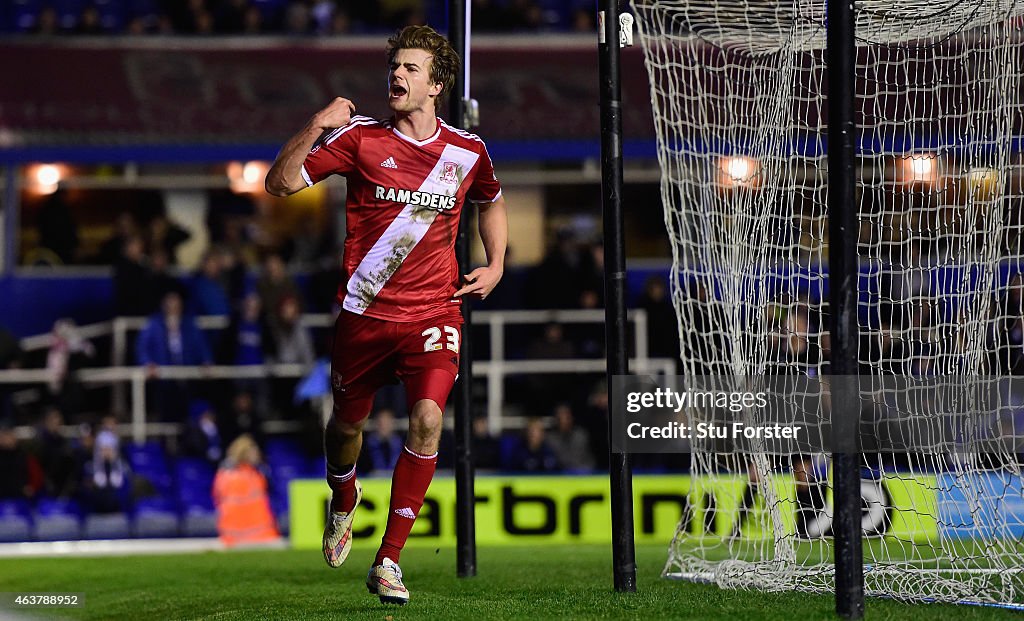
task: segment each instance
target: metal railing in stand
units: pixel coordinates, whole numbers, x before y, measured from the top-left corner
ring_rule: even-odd
[[[489,335],[490,359],[474,361],[473,374],[486,377],[486,410],[490,433],[499,434],[504,427],[505,381],[509,375],[543,374],[596,374],[605,372],[605,358],[537,360],[507,360],[506,329],[510,325],[571,324],[604,324],[604,312],[600,309],[580,310],[541,310],[479,311],[474,314],[474,325],[479,328],[486,324]],[[131,412],[132,437],[145,437],[146,398],[145,393],[146,371],[141,367],[127,366],[128,335],[145,327],[148,317],[118,317],[111,321],[79,326],[78,335],[88,338],[110,335],[112,339],[111,367],[79,371],[78,378],[85,384],[110,384],[113,389],[112,412]],[[238,379],[268,377],[301,377],[301,365],[160,367],[160,379]],[[656,373],[668,376],[675,374],[675,363],[670,359],[649,359],[647,314],[642,308],[628,311],[627,320],[633,324],[633,346],[635,357],[629,362],[636,373]],[[51,379],[47,370],[0,372],[0,383],[45,383]],[[203,331],[227,328],[229,318],[224,316],[202,316],[195,320]],[[302,317],[302,325],[311,328],[324,328],[332,325],[334,318],[328,314],[307,314]],[[49,345],[50,334],[22,339],[22,348],[42,349]]]

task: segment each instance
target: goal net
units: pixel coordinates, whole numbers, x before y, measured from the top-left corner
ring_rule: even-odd
[[[1024,600],[1024,496],[1019,455],[1024,454],[1024,393],[1012,378],[1024,372],[1024,332],[1021,266],[1022,175],[1019,168],[1022,127],[1022,4],[1005,0],[857,1],[856,164],[860,270],[858,315],[860,380],[906,380],[862,397],[862,427],[866,441],[862,476],[866,594],[914,600],[1019,604]],[[829,375],[825,0],[634,0],[633,7],[650,80],[666,223],[673,247],[672,296],[676,308],[685,382],[711,376],[751,379],[776,374]],[[688,504],[670,549],[664,574],[736,588],[823,591],[833,590],[830,467],[826,423],[814,428],[821,449],[794,452],[762,446],[744,452],[724,444],[693,443]],[[705,414],[688,411],[692,423]],[[742,414],[756,423],[757,411]]]

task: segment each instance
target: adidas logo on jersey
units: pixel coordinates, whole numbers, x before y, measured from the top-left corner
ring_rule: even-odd
[[[400,516],[410,519],[415,519],[416,517],[415,513],[411,509],[410,507],[405,507],[403,508],[397,509],[393,512]]]
[[[388,157],[388,158],[379,164],[382,167],[393,169],[399,169],[393,157]]]

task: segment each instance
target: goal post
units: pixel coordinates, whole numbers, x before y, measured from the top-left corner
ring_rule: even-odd
[[[1022,218],[1024,199],[1020,167],[1024,6],[1008,0],[863,1],[855,3],[852,116],[846,135],[854,149],[852,194],[843,198],[830,117],[836,114],[836,66],[826,57],[835,6],[823,0],[633,0],[632,6],[649,76],[666,224],[672,248],[671,284],[686,383],[710,376],[759,378],[774,374],[847,377],[872,387],[856,404],[861,417],[856,435],[873,441],[844,479],[827,447],[838,405],[823,399],[823,423],[810,430],[820,450],[804,452],[738,451],[693,445],[688,506],[670,548],[665,574],[736,588],[835,592],[838,584],[833,558],[859,564],[865,594],[909,601],[939,601],[1024,607],[1024,487],[1019,454],[1024,452],[1024,393],[1015,378],[1024,373],[1024,295]],[[862,562],[842,547],[835,498],[841,486],[858,488]],[[842,367],[840,329],[853,330],[854,364]],[[844,243],[854,272],[842,283],[834,253]],[[855,220],[837,229],[835,205],[845,204]],[[845,293],[847,309],[835,300]],[[689,410],[691,423],[703,414]]]

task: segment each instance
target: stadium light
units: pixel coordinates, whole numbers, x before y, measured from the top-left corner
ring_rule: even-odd
[[[56,164],[37,164],[29,172],[28,177],[31,181],[31,189],[40,194],[51,194],[57,191],[60,182],[64,175],[64,172],[61,166]]]
[[[924,153],[926,154],[914,154],[903,158],[903,166],[902,179],[904,183],[912,184],[921,183],[930,184],[936,182],[938,175],[938,161],[936,155]]]
[[[741,186],[751,186],[756,185],[756,179],[760,171],[760,166],[758,160],[745,156],[730,156],[721,158],[719,164],[722,173],[724,185]]]
[[[238,193],[250,193],[262,191],[264,178],[269,170],[269,163],[262,161],[251,161],[243,163],[235,161],[229,163],[226,170],[232,192]]]
[[[986,167],[977,167],[970,170],[968,174],[968,181],[971,192],[975,199],[982,200],[989,200],[993,199],[999,186],[1000,178],[999,172],[995,169]]]

